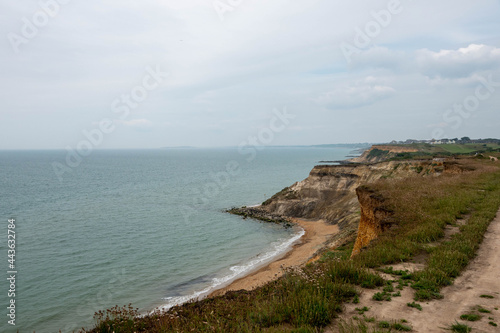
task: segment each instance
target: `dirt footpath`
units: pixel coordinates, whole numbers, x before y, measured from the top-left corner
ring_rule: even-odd
[[[346,304],[346,308],[341,318],[348,321],[357,316],[362,321],[363,317],[354,308],[361,308],[365,306],[371,309],[363,314],[368,318],[375,317],[377,321],[389,321],[405,319],[413,328],[413,332],[429,333],[434,332],[450,332],[449,327],[456,321],[461,324],[465,324],[472,328],[472,332],[500,332],[500,210],[490,225],[476,257],[462,274],[457,278],[452,286],[443,288],[441,293],[445,299],[419,303],[423,307],[422,311],[406,306],[413,301],[413,290],[407,286],[401,293],[401,297],[393,297],[391,302],[379,302],[372,300],[372,295],[382,290],[363,290],[359,304]],[[473,312],[482,316],[479,321],[472,322],[461,320],[460,315]],[[402,269],[420,269],[410,264],[403,264],[393,268]],[[490,313],[481,313],[476,310],[479,306],[492,312]],[[338,328],[334,325],[328,332],[338,332]],[[489,322],[497,323],[497,327],[490,325]],[[494,298],[479,297],[483,295],[488,295]]]

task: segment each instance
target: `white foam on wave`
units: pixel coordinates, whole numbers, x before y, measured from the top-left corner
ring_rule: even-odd
[[[262,205],[260,204],[254,204],[256,205],[247,206],[248,208],[252,208],[259,207]]]
[[[230,267],[231,273],[220,278],[216,278],[212,279],[212,283],[204,289],[195,292],[189,295],[184,296],[170,297],[162,298],[167,301],[167,303],[159,307],[158,310],[166,311],[174,306],[182,304],[192,300],[200,299],[207,295],[211,292],[226,285],[256,268],[268,262],[272,259],[288,250],[292,245],[302,237],[305,233],[305,229],[300,229],[300,231],[296,233],[290,238],[282,242],[277,242],[272,245],[274,245],[272,250],[251,260],[243,265],[234,266]]]

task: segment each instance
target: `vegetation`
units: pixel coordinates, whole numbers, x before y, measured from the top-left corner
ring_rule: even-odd
[[[390,322],[386,321],[382,321],[378,322],[378,327],[381,328],[391,328],[397,331],[410,331],[413,329],[410,327],[400,322],[395,322],[391,324]]]
[[[392,301],[391,294],[390,294],[384,291],[385,292],[378,292],[373,295],[372,299],[376,301]]]
[[[371,327],[365,322],[367,321],[359,321],[351,320],[348,322],[341,320],[340,320],[338,324],[339,332],[342,333],[381,333],[390,332],[390,329],[383,329],[385,330],[369,328]]]
[[[492,152],[500,148],[500,145],[496,144],[476,144],[470,143],[468,144],[447,144],[439,145],[439,149],[440,148],[447,152],[454,154],[467,154],[479,152]]]
[[[381,149],[374,148],[369,152],[367,157],[368,159],[379,158],[384,158],[388,156],[389,154],[389,152],[384,150],[379,150]]]
[[[477,321],[481,319],[481,316],[477,314],[464,314],[460,316],[460,319],[468,321]]]
[[[387,321],[380,321],[378,324],[379,327],[382,328],[390,328],[391,326],[391,324]]]
[[[441,288],[452,283],[474,255],[490,222],[494,217],[500,205],[500,172],[498,167],[489,161],[469,158],[458,161],[472,170],[465,174],[444,174],[439,177],[416,177],[403,180],[386,179],[369,186],[381,195],[394,213],[390,218],[393,226],[351,260],[348,255],[353,244],[326,253],[321,259],[301,269],[288,270],[281,278],[253,291],[230,292],[225,295],[186,304],[173,308],[167,313],[156,312],[147,316],[137,317],[134,308],[115,308],[95,314],[96,323],[91,332],[267,332],[318,332],[332,322],[342,310],[343,302],[360,302],[356,286],[364,288],[386,288],[378,295],[383,299],[390,298],[395,288],[369,269],[411,260],[416,254],[428,256],[425,270],[412,273],[391,270],[391,274],[399,276],[397,290],[410,283],[417,301],[439,298]],[[445,226],[467,216],[468,221],[451,239],[431,248],[427,244],[443,239]],[[339,322],[340,332],[372,332],[363,319],[356,322]],[[382,327],[379,321],[379,328],[404,331],[412,329],[402,322],[388,323],[390,327]],[[449,328],[454,332],[471,332],[467,325],[456,323]],[[358,311],[362,314],[369,308],[360,307]],[[492,297],[487,294],[480,297]]]
[[[371,150],[367,157],[369,159],[378,158],[379,160],[385,158],[396,161],[416,159],[428,160],[434,158],[443,158],[457,156],[465,154],[471,155],[478,154],[500,152],[500,144],[494,140],[488,143],[468,143],[470,140],[461,140],[460,143],[435,145],[427,143],[404,144],[389,145],[398,147],[416,149],[416,152],[411,152],[391,153],[385,150],[375,149]]]
[[[478,306],[477,309],[478,312],[483,313],[491,313],[491,311],[484,308],[480,306]]]
[[[460,333],[468,333],[472,331],[472,329],[468,326],[464,324],[461,324],[457,322],[454,322],[456,323],[450,326],[450,330],[453,332]]]
[[[396,330],[397,331],[410,331],[413,329],[409,326],[401,323],[396,323],[392,325],[392,328]]]
[[[420,311],[422,311],[423,308],[422,307],[420,304],[413,302],[411,303],[407,303],[407,306],[418,309]]]
[[[369,308],[365,306],[366,307],[360,308],[356,308],[355,310],[361,315],[370,310],[369,309]]]
[[[440,288],[450,284],[474,255],[490,222],[494,218],[500,204],[500,181],[497,168],[494,172],[489,172],[482,162],[469,159],[461,162],[477,169],[464,178],[459,175],[445,176],[437,178],[414,178],[401,180],[386,180],[371,187],[388,200],[390,207],[394,212],[393,220],[398,226],[397,230],[387,232],[357,258],[364,266],[373,268],[402,261],[408,261],[415,255],[423,252],[429,255],[427,268],[412,275],[413,282],[412,286],[415,290],[415,300],[419,301],[442,297],[439,293]],[[469,213],[469,223],[461,227],[461,232],[448,241],[432,249],[427,248],[425,244],[439,240],[444,236],[444,226]]]
[[[412,275],[409,271],[405,270],[394,270],[392,266],[391,266],[387,268],[378,269],[382,272],[388,274],[400,276],[402,280],[408,280],[412,279]]]

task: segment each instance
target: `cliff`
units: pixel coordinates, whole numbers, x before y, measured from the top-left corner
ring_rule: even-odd
[[[356,189],[362,185],[369,184],[383,178],[396,178],[430,176],[436,176],[445,171],[444,161],[391,161],[372,164],[322,165],[314,167],[307,178],[284,189],[258,207],[234,209],[230,212],[246,216],[259,218],[263,220],[275,220],[279,217],[284,219],[291,218],[298,218],[316,220],[323,220],[331,224],[339,225],[340,233],[328,241],[327,247],[334,247],[355,239],[360,219],[363,215],[363,209],[360,209]],[[368,210],[364,216],[369,216]],[[377,233],[371,231],[367,234]],[[363,238],[369,239],[371,235]]]
[[[359,254],[362,248],[368,245],[368,244],[391,226],[391,222],[389,218],[393,212],[385,204],[385,199],[364,185],[356,189],[356,192],[361,209],[361,215],[356,240],[351,257]]]

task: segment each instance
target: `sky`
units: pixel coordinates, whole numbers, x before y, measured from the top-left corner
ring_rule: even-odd
[[[219,0],[85,0],[58,0],[22,1],[0,0],[0,149],[75,149],[89,147],[97,149],[154,148],[180,146],[212,147],[241,145],[249,143],[263,145],[301,145],[368,142],[387,142],[393,140],[468,137],[477,138],[500,137],[500,0],[382,0]]]

